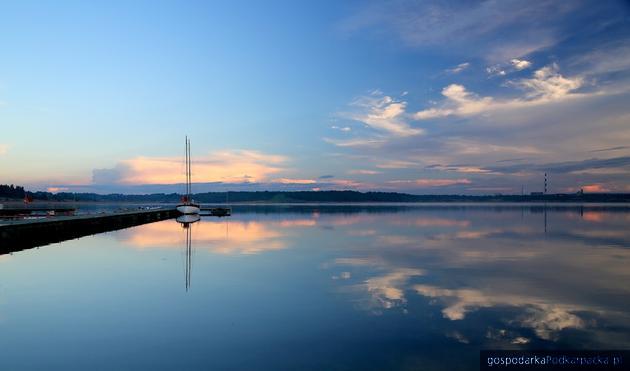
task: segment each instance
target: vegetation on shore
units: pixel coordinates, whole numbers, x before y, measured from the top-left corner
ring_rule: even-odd
[[[562,194],[510,195],[418,195],[390,192],[363,192],[344,190],[342,191],[294,191],[216,192],[196,193],[193,198],[198,202],[205,203],[278,203],[299,203],[348,202],[540,202],[630,202],[630,193],[584,193]],[[45,201],[105,202],[128,202],[175,203],[180,201],[181,195],[176,193],[165,194],[161,193],[138,195],[114,194],[78,193],[62,192],[58,193],[25,191],[23,187],[11,185],[0,185],[0,199],[22,199],[28,195],[34,200]]]

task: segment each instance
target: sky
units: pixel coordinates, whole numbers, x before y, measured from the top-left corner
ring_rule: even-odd
[[[236,190],[315,190],[342,189],[407,192],[417,194],[516,194],[543,191],[544,173],[548,174],[550,192],[630,192],[630,4],[626,1],[368,1],[94,1],[0,1],[0,184],[21,184],[29,190],[142,193],[184,191],[184,136],[191,138],[194,192]]]

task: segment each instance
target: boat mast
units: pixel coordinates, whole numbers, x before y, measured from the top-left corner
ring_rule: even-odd
[[[186,175],[186,191],[187,201],[190,202],[190,173],[189,152],[189,142],[187,136],[186,137],[185,149]]]
[[[191,164],[190,145],[190,141],[188,138],[188,146],[187,144],[188,150],[188,186],[189,200],[192,204],[192,186],[191,182],[192,178]]]

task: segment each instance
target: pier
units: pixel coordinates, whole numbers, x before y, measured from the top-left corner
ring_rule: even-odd
[[[6,220],[0,221],[0,255],[35,247],[77,238],[89,235],[122,229],[134,226],[172,218],[180,214],[174,208],[160,208],[148,210],[141,210],[126,212],[72,216],[59,216],[48,218],[16,220]]]
[[[19,217],[23,216],[34,215],[73,215],[77,208],[69,207],[30,207],[14,207],[10,208],[0,207],[0,217],[5,218]]]

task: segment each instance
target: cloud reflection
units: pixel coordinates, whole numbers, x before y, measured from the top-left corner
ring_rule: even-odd
[[[350,234],[364,242],[344,251],[347,257],[335,259],[327,268],[351,269],[353,278],[335,283],[344,292],[363,296],[366,309],[374,313],[395,309],[412,312],[416,309],[409,300],[414,293],[441,312],[444,319],[451,321],[455,329],[445,335],[458,341],[475,337],[462,331],[470,326],[469,321],[478,321],[478,314],[470,318],[471,313],[500,313],[495,320],[512,329],[509,336],[500,338],[507,344],[522,346],[530,343],[533,337],[539,341],[561,341],[567,330],[589,332],[592,338],[603,338],[618,330],[600,328],[596,324],[605,320],[616,321],[630,318],[622,298],[630,297],[630,290],[625,284],[630,278],[627,266],[630,262],[630,236],[627,231],[627,213],[602,209],[561,208],[547,211],[547,225],[545,230],[545,213],[536,208],[490,209],[472,207],[468,210],[419,211],[393,214],[379,220],[364,219],[348,227]],[[630,344],[630,338],[616,334],[620,344]],[[368,236],[356,231],[371,231]]]
[[[226,254],[256,254],[266,251],[283,249],[287,247],[287,241],[283,239],[284,235],[282,230],[278,228],[274,229],[272,224],[255,221],[222,220],[216,221],[203,219],[202,221],[191,226],[193,246],[197,249],[208,250],[215,253]],[[180,224],[170,221],[147,224],[130,229],[121,234],[124,243],[139,249],[166,248],[182,248],[185,238]]]

